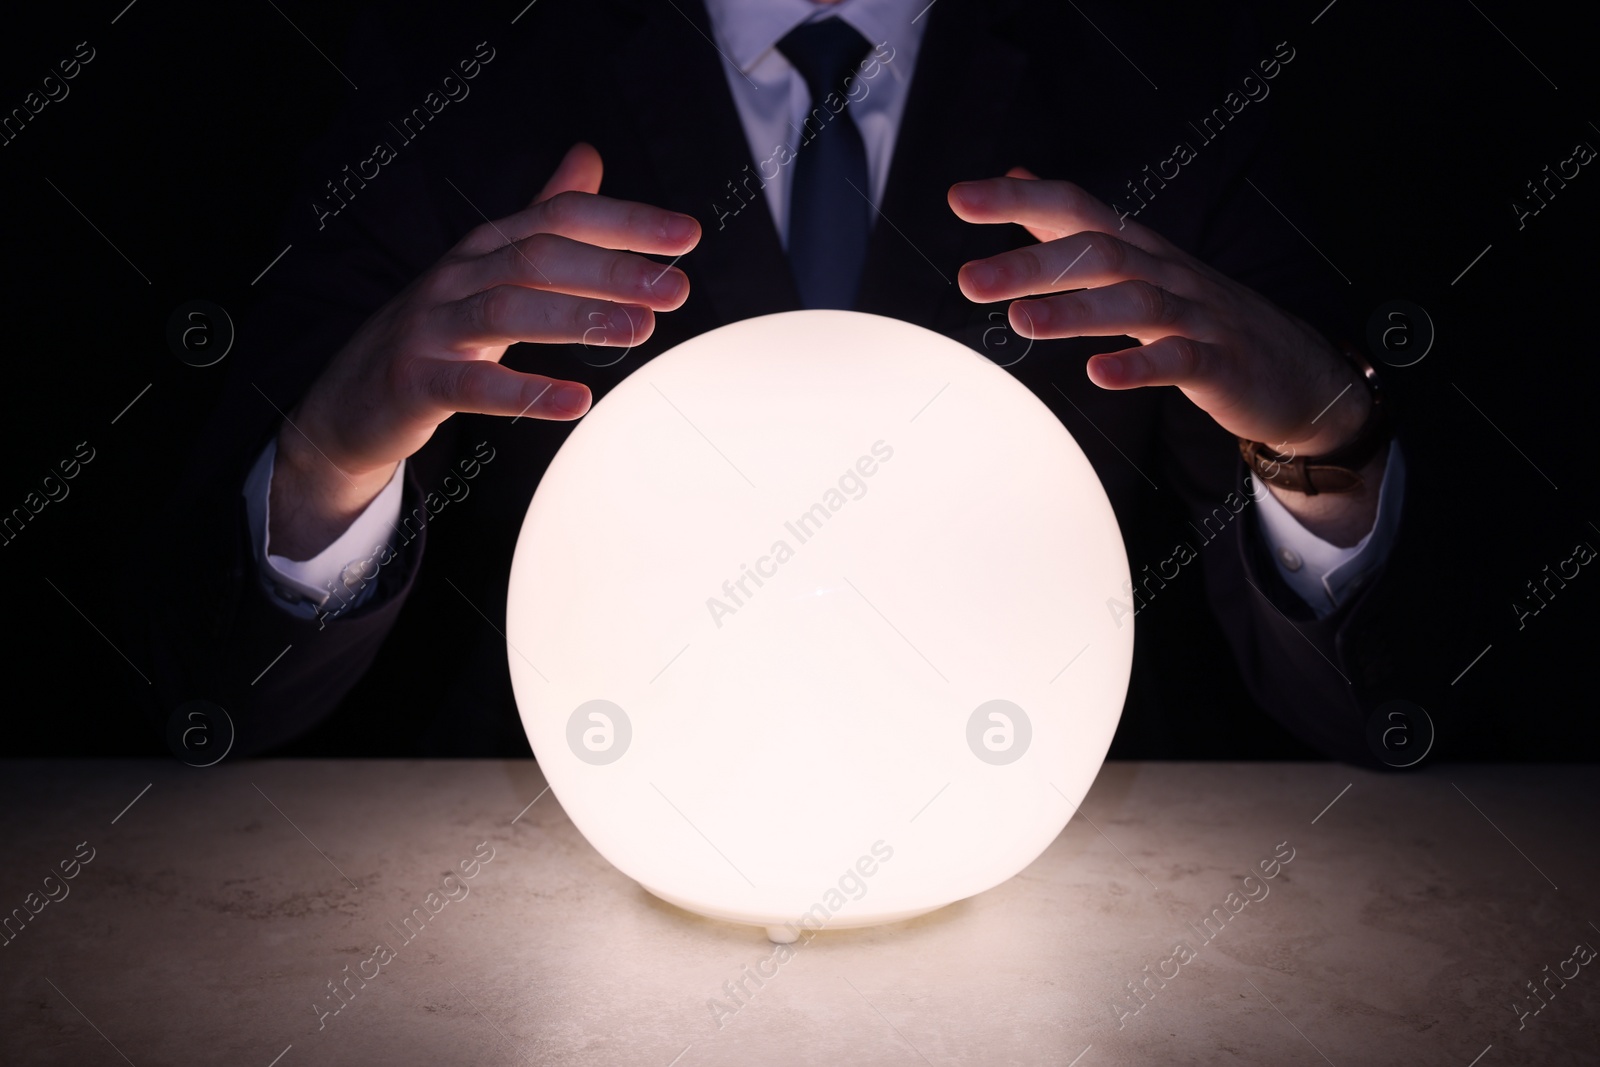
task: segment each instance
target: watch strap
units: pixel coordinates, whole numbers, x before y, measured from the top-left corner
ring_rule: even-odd
[[[1308,495],[1358,492],[1365,484],[1359,473],[1392,438],[1392,418],[1374,368],[1353,346],[1345,345],[1344,352],[1360,372],[1371,401],[1367,418],[1355,437],[1340,448],[1318,456],[1307,456],[1278,452],[1261,442],[1239,439],[1241,456],[1254,475],[1279,488]]]

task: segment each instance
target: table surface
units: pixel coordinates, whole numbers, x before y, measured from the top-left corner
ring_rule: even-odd
[[[1456,766],[1380,775],[1333,764],[1110,763],[1051,848],[1017,877],[974,898],[890,927],[821,931],[780,960],[760,930],[699,918],[654,899],[602,859],[573,828],[532,761],[262,761],[194,769],[175,762],[0,762],[0,913],[31,916],[0,949],[0,1061],[9,1064],[547,1064],[697,1067],[713,1064],[1276,1064],[1548,1064],[1600,1062],[1600,968],[1571,963],[1577,944],[1600,946],[1596,843],[1600,777],[1593,766]],[[474,852],[494,856],[445,898],[428,896]],[[1294,854],[1272,881],[1241,882],[1265,859]],[[424,904],[431,920],[407,942],[395,924]],[[91,848],[70,882],[44,878]],[[1215,907],[1230,918],[1217,934],[1200,925]],[[337,1002],[327,986],[361,970],[371,981],[347,980]],[[1127,985],[1155,973],[1144,996],[1136,1002]]]

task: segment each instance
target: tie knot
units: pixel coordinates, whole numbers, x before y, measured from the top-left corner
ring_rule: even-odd
[[[844,81],[862,60],[871,46],[865,38],[845,21],[837,17],[830,17],[822,20],[804,23],[791,31],[777,43],[777,47],[803,77],[815,103],[831,92],[842,90]]]

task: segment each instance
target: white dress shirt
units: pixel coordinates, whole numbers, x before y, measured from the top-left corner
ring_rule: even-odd
[[[1346,598],[1358,591],[1372,571],[1384,560],[1398,528],[1405,478],[1405,466],[1398,443],[1392,441],[1386,464],[1373,528],[1356,545],[1343,549],[1310,534],[1276,497],[1250,479],[1251,491],[1257,499],[1260,528],[1279,572],[1291,590],[1310,605],[1319,619],[1331,614]]]
[[[813,0],[705,0],[723,66],[759,176],[765,180],[766,199],[781,242],[787,248],[789,192],[805,119],[813,107],[805,81],[777,48],[778,42],[801,23],[835,16],[843,19],[870,43],[869,62],[858,68],[859,88],[852,87],[848,113],[860,132],[866,150],[869,191],[874,207],[881,201],[926,19],[911,20],[929,5],[905,0],[841,0],[835,3],[818,3]],[[764,161],[791,160],[788,166],[762,165]]]
[[[789,193],[804,120],[813,106],[804,80],[775,46],[787,33],[805,21],[839,16],[860,32],[873,47],[853,89],[848,112],[860,131],[866,151],[870,194],[874,206],[881,202],[929,8],[928,0],[840,0],[832,4],[809,0],[706,0],[717,50],[782,244],[787,245]],[[323,606],[348,612],[371,597],[378,583],[352,580],[391,538],[400,512],[405,465],[402,461],[390,483],[337,541],[309,561],[292,561],[270,553],[268,503],[275,442],[263,451],[245,486],[252,537],[263,582],[284,610],[311,619]],[[1405,468],[1396,443],[1390,449],[1374,529],[1355,546],[1342,549],[1309,533],[1270,492],[1251,485],[1264,538],[1286,583],[1321,618],[1328,616],[1383,561],[1397,529]]]
[[[402,508],[405,464],[403,460],[389,483],[338,539],[311,559],[299,562],[270,552],[270,487],[275,464],[276,438],[261,453],[246,479],[244,490],[252,542],[262,580],[277,605],[298,617],[314,618],[319,610],[344,614],[370,599],[379,584],[373,578],[375,564],[383,562],[382,546],[391,544],[398,551],[397,522]]]

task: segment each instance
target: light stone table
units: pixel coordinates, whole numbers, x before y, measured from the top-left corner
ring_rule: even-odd
[[[1595,767],[1459,766],[1380,776],[1332,764],[1107,764],[1077,815],[1044,855],[1017,877],[977,897],[905,923],[865,930],[826,930],[779,953],[759,930],[701,919],[654,899],[604,861],[573,828],[532,762],[235,762],[199,770],[178,763],[15,761],[0,763],[0,912],[12,916],[0,952],[0,1062],[7,1065],[324,1064],[818,1065],[1413,1064],[1600,1064],[1600,965],[1579,962],[1600,941],[1596,831],[1600,783]]]

